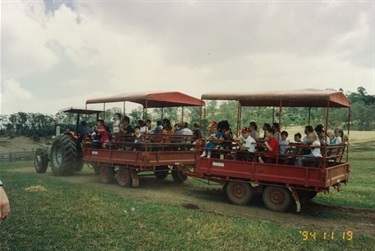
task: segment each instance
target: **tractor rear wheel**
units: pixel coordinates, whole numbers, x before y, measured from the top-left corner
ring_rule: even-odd
[[[131,187],[132,183],[132,179],[129,168],[124,167],[120,167],[117,174],[117,180],[119,185],[125,187]]]
[[[249,203],[253,198],[254,194],[254,192],[250,184],[245,182],[235,181],[230,181],[225,185],[225,189],[228,199],[234,204],[241,205],[245,205]]]
[[[159,180],[163,180],[164,179],[168,176],[169,172],[169,170],[168,166],[157,166],[159,167],[155,167],[155,169],[154,173],[155,177]]]
[[[293,199],[290,191],[285,187],[267,186],[263,191],[263,195],[262,195],[265,206],[269,209],[274,211],[283,212],[287,210],[291,206],[292,202]]]
[[[173,167],[172,173],[172,177],[175,182],[178,183],[182,183],[187,179],[187,175],[186,175],[180,170],[176,167]]]
[[[48,158],[48,154],[47,150],[42,148],[38,148],[35,152],[34,157],[34,166],[37,173],[45,173],[48,167],[48,162],[49,162]]]
[[[82,170],[84,166],[83,155],[82,148],[80,144],[81,143],[77,143],[76,147],[77,151],[77,157],[76,162],[74,167],[74,171],[78,172],[82,171]]]
[[[107,165],[102,165],[100,169],[100,178],[102,183],[108,183],[106,184],[112,183],[115,179],[115,171],[113,166]]]
[[[78,156],[76,145],[76,141],[68,135],[62,134],[57,136],[54,141],[52,145],[51,152],[51,162],[52,172],[56,175],[67,175],[72,174],[76,165],[77,156]]]

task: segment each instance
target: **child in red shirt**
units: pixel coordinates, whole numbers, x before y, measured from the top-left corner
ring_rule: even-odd
[[[268,140],[266,141],[265,142],[266,153],[261,158],[261,156],[258,158],[259,162],[264,163],[264,160],[267,159],[276,159],[279,150],[278,147],[278,140],[274,137],[275,131],[273,128],[267,128],[265,131],[265,135]]]
[[[97,123],[98,129],[97,129],[101,137],[100,138],[100,142],[101,142],[103,147],[105,147],[105,145],[109,140],[109,136],[106,128],[104,122],[104,120],[98,120]]]

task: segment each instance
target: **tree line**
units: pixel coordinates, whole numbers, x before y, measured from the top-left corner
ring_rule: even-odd
[[[183,117],[185,121],[190,121],[191,127],[194,122],[201,122],[203,128],[205,128],[211,120],[219,121],[224,120],[228,120],[231,126],[235,128],[237,124],[237,103],[234,101],[209,101],[202,110],[203,115],[201,119],[201,108],[194,107],[176,108],[158,108],[152,109],[146,114],[142,108],[133,109],[127,114],[131,119],[133,126],[141,119],[151,119],[154,124],[163,117],[168,118],[174,123],[181,122]],[[76,115],[74,114],[60,112],[54,115],[48,115],[40,113],[33,113],[19,112],[9,115],[0,115],[0,135],[13,137],[19,135],[32,137],[36,140],[41,137],[47,137],[55,134],[56,125],[60,126],[62,130],[70,129],[75,131],[76,123]],[[362,87],[358,87],[356,92],[352,92],[345,94],[351,102],[351,124],[347,125],[348,118],[347,109],[329,108],[330,118],[329,124],[330,128],[341,128],[346,129],[349,125],[352,130],[375,130],[375,96],[367,93],[366,89]],[[320,123],[324,123],[326,108],[307,108],[287,107],[283,108],[282,121],[283,127],[288,126],[305,126],[308,122],[308,114],[310,114],[310,124],[315,125]],[[271,107],[242,107],[241,127],[248,126],[250,121],[255,121],[260,127],[264,123],[272,123],[273,116],[278,116],[278,110]],[[100,117],[105,119],[106,123],[110,124],[115,113],[122,113],[121,108],[111,108],[100,114]],[[84,116],[84,118],[90,126],[94,126],[96,122],[96,116]]]

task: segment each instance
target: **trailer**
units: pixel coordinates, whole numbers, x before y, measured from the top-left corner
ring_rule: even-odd
[[[230,142],[232,147],[224,149],[217,147],[213,150],[213,155],[209,158],[200,155],[205,149],[204,139],[196,148],[196,162],[194,168],[187,168],[183,169],[186,175],[209,181],[217,182],[223,185],[223,189],[231,202],[240,205],[245,205],[252,201],[255,192],[259,191],[266,207],[275,211],[286,211],[295,203],[296,210],[300,212],[302,204],[312,199],[320,192],[327,193],[332,187],[340,191],[341,184],[346,184],[349,179],[350,168],[348,158],[349,145],[345,143],[334,145],[322,144],[321,149],[322,157],[318,158],[313,164],[296,165],[295,159],[301,157],[297,154],[290,154],[278,155],[271,161],[263,163],[258,161],[258,157],[262,155],[262,151],[255,152],[251,158],[240,159],[237,157],[241,151],[234,142]],[[237,129],[240,129],[241,115],[241,107],[272,107],[277,108],[278,121],[281,125],[282,120],[283,108],[288,107],[307,107],[309,112],[309,124],[310,122],[310,109],[317,107],[325,108],[325,128],[328,128],[330,109],[335,108],[347,109],[348,119],[347,125],[349,135],[350,103],[346,96],[341,92],[325,90],[306,89],[286,92],[224,93],[202,94],[202,100],[235,100],[238,104]],[[265,145],[263,141],[255,142],[259,148]]]
[[[158,133],[146,133],[144,143],[136,149],[133,148],[134,140],[130,134],[122,134],[111,141],[104,147],[94,147],[90,138],[83,141],[83,160],[94,167],[100,175],[102,183],[110,183],[116,179],[119,185],[125,187],[139,187],[139,173],[152,171],[157,179],[165,179],[170,172],[174,181],[180,183],[185,181],[187,177],[180,169],[187,166],[193,166],[195,163],[195,152],[190,150],[194,147],[192,139],[192,135],[178,135]],[[193,106],[202,107],[205,103],[201,100],[179,92],[160,92],[154,93],[120,94],[115,96],[86,100],[86,106],[94,104],[103,104],[104,109],[107,103],[122,102],[125,110],[125,102],[129,102],[142,105],[144,113],[144,117],[147,117],[147,111],[151,108],[182,107],[182,116],[181,121],[183,121],[183,108]]]

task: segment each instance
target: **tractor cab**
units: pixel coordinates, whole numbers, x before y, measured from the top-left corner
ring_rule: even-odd
[[[104,111],[98,110],[88,110],[88,109],[69,107],[71,108],[66,108],[59,111],[59,113],[67,113],[74,114],[75,116],[76,121],[75,126],[75,131],[67,130],[62,133],[70,135],[75,138],[80,140],[81,141],[84,135],[80,135],[83,134],[80,129],[82,121],[87,122],[86,119],[91,116],[95,115],[95,120],[96,122],[99,118],[99,114]],[[56,129],[56,136],[60,135],[61,134],[60,129],[61,124],[57,124]]]
[[[51,166],[52,172],[56,175],[67,175],[71,174],[75,171],[81,171],[84,163],[82,157],[82,140],[85,135],[80,135],[79,131],[81,123],[80,121],[84,115],[86,119],[90,115],[96,115],[96,121],[99,117],[101,110],[90,110],[70,107],[59,111],[60,112],[75,114],[76,116],[76,122],[75,131],[70,130],[66,130],[62,133],[60,133],[60,129],[61,125],[57,124],[56,127],[56,135],[52,144],[50,151],[43,148],[38,148],[35,153],[34,158],[34,166],[37,173],[45,173],[48,167],[49,162],[51,161]]]

